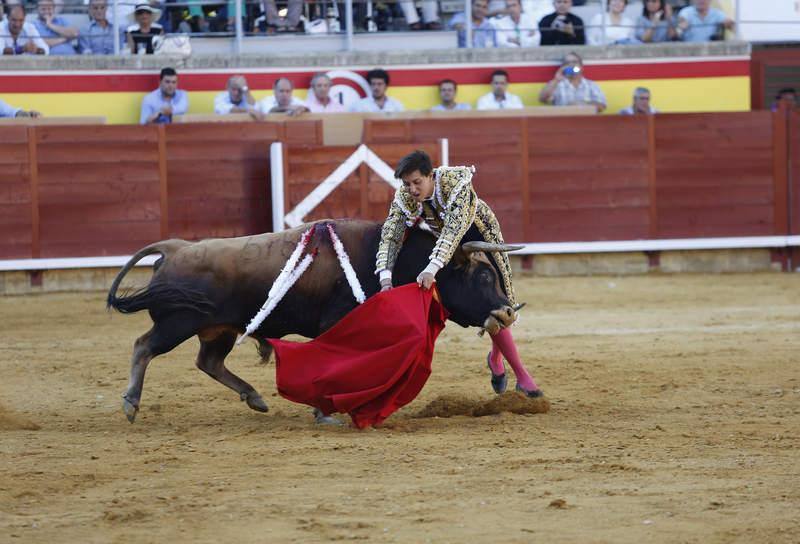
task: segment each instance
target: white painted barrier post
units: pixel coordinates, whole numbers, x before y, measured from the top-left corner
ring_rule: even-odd
[[[271,192],[273,232],[281,232],[284,228],[284,180],[283,157],[283,146],[282,142],[273,142],[270,147]]]

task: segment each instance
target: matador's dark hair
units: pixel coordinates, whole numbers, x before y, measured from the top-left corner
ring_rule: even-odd
[[[399,162],[395,171],[395,178],[400,179],[404,176],[418,170],[422,175],[427,176],[432,172],[433,168],[431,160],[428,154],[420,150],[416,150],[411,153],[403,157]]]

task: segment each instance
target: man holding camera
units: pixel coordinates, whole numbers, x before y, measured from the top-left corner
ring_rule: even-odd
[[[539,29],[541,33],[541,45],[582,45],[586,44],[585,30],[583,20],[570,12],[572,5],[572,0],[554,0],[553,4],[555,12],[542,18],[539,22]]]
[[[541,102],[559,106],[584,105],[593,105],[599,114],[606,109],[607,105],[606,99],[600,87],[594,82],[583,77],[583,64],[582,59],[578,54],[571,52],[565,56],[564,61],[557,71],[554,78],[541,90],[539,98]]]

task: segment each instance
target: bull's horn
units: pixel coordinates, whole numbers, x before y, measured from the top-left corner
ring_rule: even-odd
[[[482,241],[470,241],[462,244],[461,247],[464,252],[469,254],[470,253],[483,251],[484,252],[509,252],[523,249],[524,246],[520,246],[505,244],[490,243]]]
[[[524,303],[517,304],[513,309],[516,313],[517,312],[527,305],[526,304],[526,302],[522,302]]]

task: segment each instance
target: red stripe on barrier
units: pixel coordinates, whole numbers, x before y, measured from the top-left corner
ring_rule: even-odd
[[[0,93],[145,92],[153,90],[158,86],[158,75],[151,73],[110,74],[51,73],[44,74],[40,72],[33,75],[18,74],[0,75]],[[590,79],[601,81],[639,79],[667,79],[750,76],[750,64],[748,60],[716,61],[684,62],[663,62],[628,64],[590,65],[586,66],[586,74]],[[444,76],[453,79],[460,84],[487,84],[494,67],[449,67],[445,70],[441,67],[434,66],[423,69],[389,69],[392,87],[436,85]],[[188,91],[223,91],[231,74],[221,73],[186,73],[179,75],[179,87]],[[308,88],[313,72],[277,73],[249,73],[245,70],[243,74],[247,77],[249,86],[255,89],[269,89],[279,77],[287,77],[299,88]],[[513,66],[502,68],[508,72],[511,83],[544,83],[553,77],[555,66]],[[363,77],[367,70],[357,70]]]

